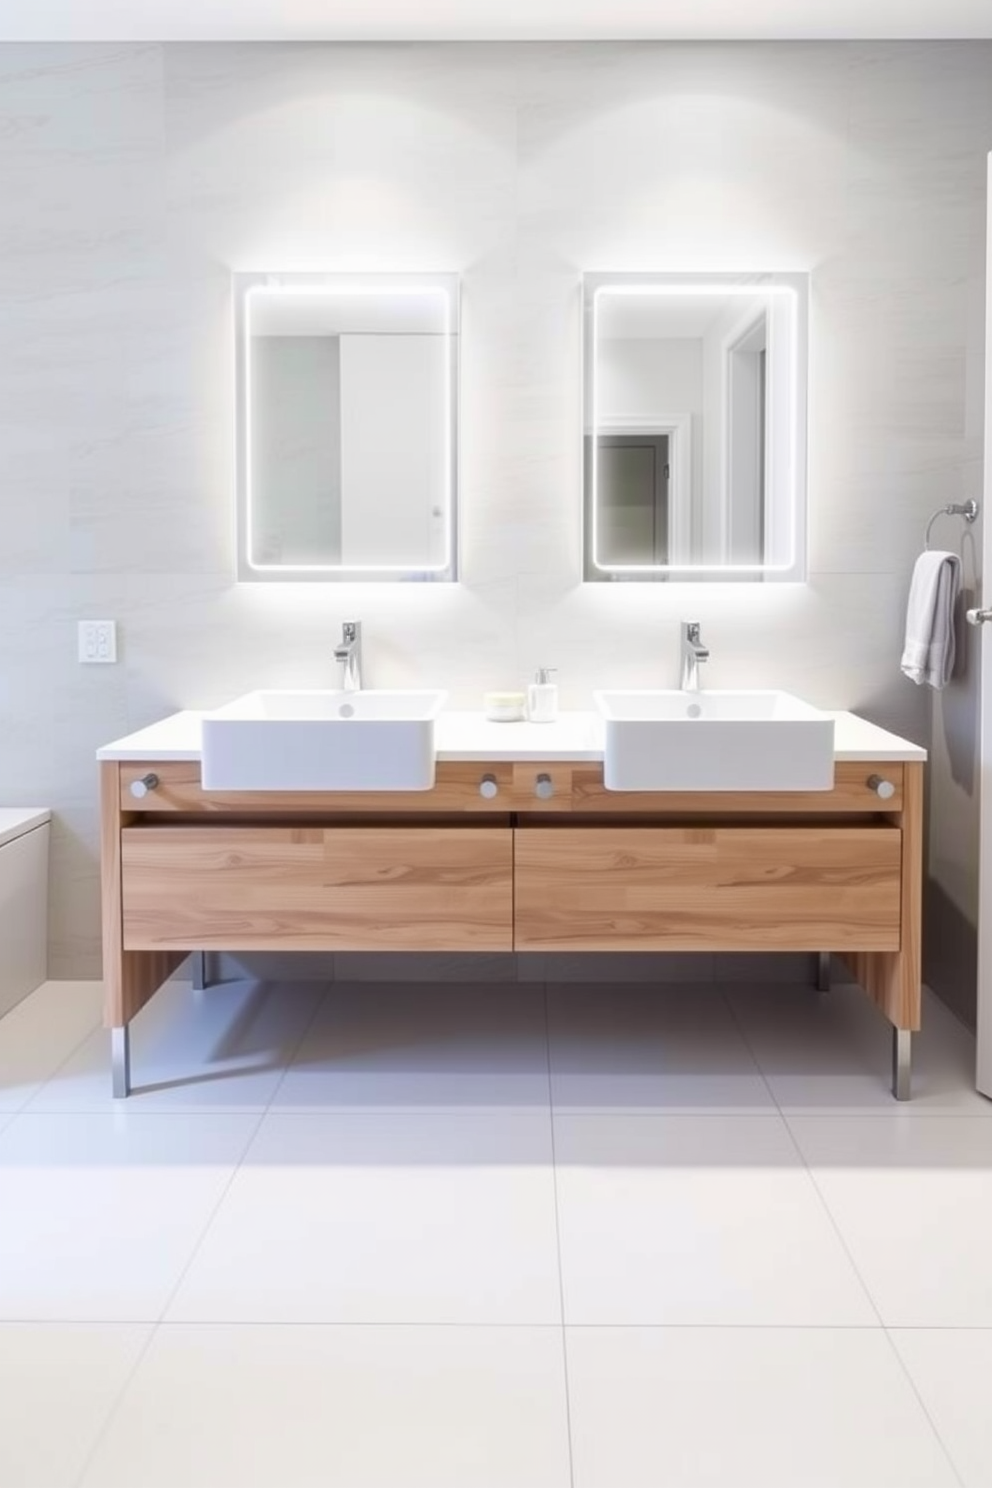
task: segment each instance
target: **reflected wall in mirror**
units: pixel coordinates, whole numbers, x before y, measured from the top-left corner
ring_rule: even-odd
[[[585,574],[586,581],[799,580],[805,576],[808,277],[804,274],[599,274],[584,277],[585,414],[584,418]]]
[[[239,577],[246,580],[443,581],[456,578],[458,283],[453,275],[241,274],[235,276],[238,394]]]

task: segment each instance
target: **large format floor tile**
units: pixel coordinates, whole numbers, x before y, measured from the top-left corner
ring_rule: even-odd
[[[135,1365],[152,1328],[133,1325],[54,1324],[0,1324],[0,1482],[7,1488],[73,1488],[127,1379]]]
[[[46,983],[0,1019],[0,1111],[18,1111],[35,1094],[72,1052],[101,1023],[102,983],[67,981]]]
[[[82,1483],[81,1488],[345,1488],[570,1488],[562,1342],[560,1329],[213,1327],[167,1325],[158,1330]]]
[[[549,1026],[552,1101],[557,1109],[729,1111],[775,1110],[775,1103],[719,988],[701,985],[668,986],[619,983],[597,985],[577,984],[548,986]]]
[[[132,1115],[129,1111],[115,1116],[34,1114],[17,1116],[0,1135],[0,1317],[21,1320],[143,1321],[156,1319],[161,1313],[249,1141],[257,1119],[249,1116]]]
[[[992,1482],[992,1330],[959,1330],[925,1329],[921,1330],[893,1330],[890,1335],[963,1482],[966,1488],[987,1488]]]
[[[555,1144],[565,1322],[589,1324],[704,1324],[877,1325],[878,1320],[780,1116],[555,1115]]]
[[[301,1321],[389,1323],[551,1323],[561,1320],[549,1114],[508,1112],[497,1115],[269,1115],[221,1205],[169,1312],[170,1319],[186,1321]]]
[[[789,1117],[789,1124],[819,1188],[885,1324],[894,1327],[992,1327],[992,1123],[985,1118],[945,1117]]]
[[[958,1479],[882,1329],[568,1328],[566,1332],[574,1488],[842,1488],[954,1488]]]
[[[186,981],[167,982],[131,1024],[132,1091],[128,1111],[263,1111],[271,1099],[300,1040],[315,1013],[324,991],[323,983],[293,982],[260,984],[245,980],[217,984],[195,992]],[[34,1095],[26,1109],[49,1111],[112,1110],[109,1033],[99,1027]]]
[[[975,1090],[975,1040],[933,995],[925,993],[921,1031],[913,1036],[912,1101],[897,1106],[891,1091],[891,1028],[858,987],[841,984],[823,998],[806,987],[768,985],[726,988],[728,999],[773,1097],[783,1110],[797,1114],[968,1115],[992,1117],[992,1103]]]
[[[540,985],[366,982],[333,984],[300,1046],[273,1101],[275,1109],[431,1110],[457,1108],[547,1107],[549,1101],[544,990]]]

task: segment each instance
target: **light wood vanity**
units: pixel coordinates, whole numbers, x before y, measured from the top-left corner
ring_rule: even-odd
[[[897,1097],[908,1097],[910,1036],[920,1025],[920,912],[922,885],[922,751],[853,719],[879,747],[875,755],[837,759],[833,790],[807,793],[616,793],[604,789],[601,762],[591,758],[445,759],[440,749],[435,788],[413,793],[208,792],[201,788],[199,759],[156,756],[150,729],[101,752],[103,911],[105,1022],[115,1033],[115,1093],[128,1093],[128,1023],[190,951],[801,951],[838,953],[894,1028],[894,1086]]]

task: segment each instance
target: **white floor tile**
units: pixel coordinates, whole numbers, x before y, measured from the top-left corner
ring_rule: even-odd
[[[547,1107],[549,1102],[544,988],[535,985],[365,982],[357,984],[337,983],[330,990],[272,1102],[276,1109],[428,1110],[447,1108]]]
[[[670,987],[619,983],[610,985],[553,985],[548,988],[552,1101],[557,1109],[731,1111],[776,1110],[775,1104],[719,989],[697,985]]]
[[[839,1114],[892,1115],[896,1109],[907,1115],[971,1115],[992,1117],[992,1104],[975,1090],[975,1039],[933,995],[925,994],[921,1031],[913,1037],[912,1100],[897,1108],[891,1091],[891,1028],[858,987],[843,984],[823,998],[807,987],[767,986],[727,989],[727,995],[774,1097],[783,1110],[800,1114]]]
[[[152,1329],[135,1325],[41,1324],[0,1323],[0,1482],[7,1488],[73,1488]]]
[[[569,1472],[562,1341],[560,1329],[269,1327],[160,1327],[80,1488],[293,1488],[540,1488],[569,1488]]]
[[[788,1122],[886,1326],[992,1327],[992,1124],[983,1118],[959,1117],[791,1117]]]
[[[171,1307],[169,1318],[182,1321],[281,1321],[449,1323],[551,1323],[561,1320],[549,1115],[507,1112],[500,1115],[271,1115],[265,1119]]]
[[[566,1336],[575,1488],[813,1488],[954,1488],[956,1476],[883,1331],[836,1329],[568,1329]]]
[[[300,1040],[313,1017],[325,989],[322,983],[293,982],[261,984],[245,980],[216,984],[196,993],[186,981],[167,982],[131,1024],[132,1091],[129,1111],[262,1111],[267,1107]],[[48,1111],[114,1110],[110,1081],[110,1035],[99,1027],[32,1098],[25,1109]]]
[[[145,1115],[120,1112],[113,1116],[34,1114],[17,1116],[0,1136],[0,1317],[21,1320],[145,1321],[157,1319],[181,1275],[255,1127],[257,1118],[248,1116]]]
[[[966,1488],[987,1488],[992,1481],[992,1330],[893,1330],[890,1336],[904,1362],[937,1431]]]
[[[33,1096],[67,1057],[100,1024],[103,988],[100,982],[52,981],[44,984],[0,1019],[0,1111],[18,1111]]]
[[[556,1115],[554,1124],[565,1319],[570,1324],[687,1324],[876,1325],[877,1318],[780,1117],[763,1117]]]

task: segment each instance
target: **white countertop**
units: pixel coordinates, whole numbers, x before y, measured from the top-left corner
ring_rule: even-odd
[[[481,712],[450,712],[442,712],[436,723],[436,748],[438,761],[526,761],[530,760],[597,761],[603,758],[603,724],[597,712],[564,710],[554,723],[490,723]],[[99,760],[137,761],[200,760],[200,711],[186,710],[169,716],[157,723],[105,745],[96,752]],[[851,713],[842,711],[828,713],[835,721],[835,759],[839,761],[876,760],[899,761],[925,761],[926,750]]]
[[[49,809],[34,807],[18,807],[16,808],[0,808],[0,846],[15,840],[29,832],[50,821],[51,814]]]

